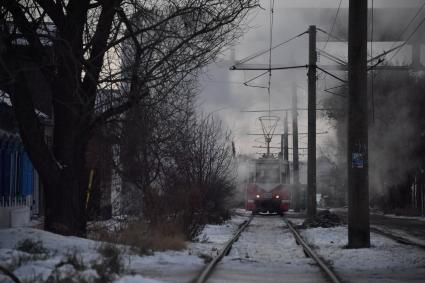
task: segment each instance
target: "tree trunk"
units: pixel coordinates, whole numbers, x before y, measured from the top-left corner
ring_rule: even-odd
[[[68,235],[85,236],[86,232],[86,206],[87,172],[85,164],[85,151],[81,150],[74,153],[74,162],[69,164],[61,170],[60,179],[56,182],[46,183],[45,188],[45,229],[52,232],[64,235]]]

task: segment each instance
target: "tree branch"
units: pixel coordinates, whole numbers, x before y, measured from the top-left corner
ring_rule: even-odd
[[[94,106],[98,81],[100,72],[102,68],[104,55],[107,50],[107,45],[109,36],[116,10],[122,0],[111,0],[109,1],[104,1],[102,4],[102,9],[93,39],[93,46],[87,63],[86,74],[84,77],[82,85],[83,89],[87,96],[91,98],[90,105],[91,110]]]
[[[65,18],[63,11],[59,5],[61,4],[57,3],[56,4],[51,0],[35,0],[43,9],[49,16],[55,24],[58,29],[59,29],[64,26],[63,25]]]
[[[13,282],[17,283],[21,283],[21,282],[17,276],[13,274],[14,273],[10,271],[4,267],[0,265],[0,271],[6,275],[10,278],[11,278]]]

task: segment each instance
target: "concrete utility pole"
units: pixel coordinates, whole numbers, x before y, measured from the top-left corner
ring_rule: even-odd
[[[307,186],[307,215],[309,218],[316,216],[316,65],[317,61],[316,42],[316,26],[313,25],[309,27],[309,57],[308,80],[308,153]]]
[[[283,155],[285,162],[285,166],[286,178],[285,183],[289,184],[290,183],[290,179],[289,160],[289,148],[288,139],[289,135],[288,130],[288,113],[289,112],[285,111],[284,128],[283,143]]]
[[[298,143],[298,123],[297,100],[297,89],[295,83],[293,84],[292,103],[292,121],[293,143],[293,182],[294,188],[293,193],[294,191],[293,197],[294,209],[297,213],[300,209],[300,198],[299,173],[299,166]]]
[[[348,248],[361,248],[370,247],[369,207],[368,156],[368,140],[367,83],[367,24],[368,4],[368,0],[349,0],[349,24],[348,47],[348,74],[349,86],[348,109],[348,142],[347,146],[348,164]]]

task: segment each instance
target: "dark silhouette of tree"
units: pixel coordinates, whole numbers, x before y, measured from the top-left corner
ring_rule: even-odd
[[[158,101],[196,69],[210,62],[225,45],[233,41],[240,33],[240,22],[249,10],[257,5],[255,0],[224,0],[220,1],[198,0],[165,1],[79,0],[58,1],[48,0],[2,0],[0,4],[0,89],[10,95],[23,143],[44,184],[46,194],[45,229],[68,235],[84,235],[86,224],[85,206],[84,202],[88,180],[85,159],[86,148],[93,129],[113,119],[136,105],[147,95],[153,95]],[[36,113],[40,97],[45,99],[54,123],[52,147],[49,147]],[[133,52],[124,52],[130,45]],[[124,44],[130,41],[134,44]]]

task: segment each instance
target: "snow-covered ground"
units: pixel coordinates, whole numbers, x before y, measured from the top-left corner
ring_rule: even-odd
[[[308,242],[315,247],[316,252],[332,265],[334,269],[344,281],[353,283],[374,282],[425,282],[425,250],[421,249],[417,247],[400,244],[386,237],[375,233],[371,233],[371,243],[372,247],[367,249],[346,249],[347,239],[347,226],[341,226],[333,228],[317,228],[302,230],[301,234]]]
[[[0,265],[8,268],[23,282],[55,282],[66,277],[72,278],[76,282],[104,282],[98,271],[103,260],[107,268],[110,263],[105,260],[105,256],[101,254],[101,249],[104,244],[100,242],[74,237],[67,237],[32,228],[13,228],[11,229],[0,229]],[[231,220],[222,225],[207,225],[199,238],[200,242],[188,243],[187,249],[180,251],[157,252],[153,255],[147,256],[140,256],[131,252],[127,247],[119,246],[124,269],[117,275],[111,275],[110,280],[117,283],[127,283],[190,282],[200,271],[204,266],[204,258],[215,255],[223,246],[242,222],[247,219],[247,213],[240,211]],[[33,243],[39,242],[40,249],[37,253],[23,252],[15,248],[28,238]],[[13,281],[0,273],[0,282],[8,283]]]
[[[105,255],[102,251],[103,243],[91,240],[74,237],[66,237],[31,228],[0,229],[0,265],[8,268],[24,282],[55,282],[66,277],[75,280],[70,282],[94,283],[103,282],[101,266],[111,270],[113,263],[105,260]],[[254,218],[251,224],[234,245],[229,254],[225,257],[211,277],[209,282],[223,283],[228,282],[325,282],[325,278],[313,261],[305,256],[279,216],[259,216]],[[345,248],[347,241],[347,226],[331,228],[317,228],[302,230],[302,234],[323,258],[329,262],[345,282],[361,283],[366,282],[425,282],[425,250],[401,244],[375,233],[371,234],[372,245],[371,249],[362,249],[350,250]],[[119,246],[123,267],[117,274],[110,272],[109,282],[122,283],[154,283],[189,282],[205,267],[205,261],[217,254],[241,223],[248,218],[249,213],[239,210],[234,217],[223,225],[209,225],[205,227],[197,242],[187,243],[187,248],[181,251],[158,252],[150,256],[140,256],[130,251],[127,247]],[[25,239],[29,239],[34,243],[39,242],[38,251],[20,251],[15,248]],[[0,282],[8,283],[13,281],[0,274]],[[298,223],[303,220],[297,216],[293,221]]]
[[[370,220],[371,226],[373,229],[405,239],[408,241],[419,244],[420,245],[425,246],[425,216],[399,216],[392,214],[384,214],[378,210],[374,210],[371,214]],[[333,208],[329,210],[340,215],[347,215],[347,208]]]
[[[289,282],[293,283],[304,282],[315,282],[313,283],[327,282],[321,272],[312,259],[306,258],[301,247],[297,245],[293,236],[282,219],[276,215],[268,216],[259,215],[254,218],[249,226],[241,235],[239,239],[233,246],[230,252],[216,268],[208,282],[215,283],[239,282],[243,283],[254,282],[260,282],[264,283],[273,282]]]

